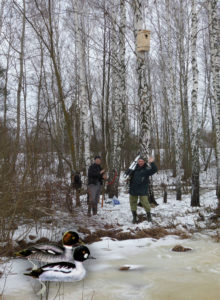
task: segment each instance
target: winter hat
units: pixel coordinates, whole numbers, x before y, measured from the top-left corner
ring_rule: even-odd
[[[101,159],[101,156],[97,155],[96,155],[94,159],[94,160],[99,159]]]
[[[137,159],[139,160],[140,159],[146,161],[146,159],[142,156],[141,156]]]

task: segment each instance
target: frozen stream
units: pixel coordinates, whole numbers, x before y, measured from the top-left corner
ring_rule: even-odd
[[[180,240],[176,237],[168,237],[159,240],[145,239],[122,241],[114,241],[107,239],[89,246],[91,252],[97,259],[86,262],[85,266],[88,271],[86,279],[84,281],[76,283],[50,283],[48,300],[54,299],[76,300],[84,299],[88,300],[129,299],[142,300],[140,299],[165,300],[216,300],[220,299],[220,244],[212,241],[207,237],[198,235],[193,240]],[[6,300],[17,299],[15,300],[47,299],[45,295],[41,298],[35,294],[40,288],[40,284],[36,280],[22,275],[31,264],[20,260],[15,260],[11,266],[11,269],[7,277],[3,295],[2,300]],[[177,244],[181,244],[185,247],[191,247],[193,251],[181,253],[173,252],[170,249]],[[126,271],[120,271],[119,268],[124,265],[132,265],[133,269]],[[5,277],[1,278],[0,292],[1,292]]]

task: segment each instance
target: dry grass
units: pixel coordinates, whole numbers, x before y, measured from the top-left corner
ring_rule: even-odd
[[[180,236],[183,240],[190,237],[190,235],[188,235],[184,232],[177,230],[171,232],[161,227],[156,227],[158,228],[144,229],[140,230],[139,228],[136,230],[131,230],[128,232],[123,232],[122,229],[101,230],[97,230],[93,233],[90,234],[84,238],[85,243],[89,243],[88,244],[99,241],[104,237],[108,237],[115,240],[139,239],[144,238],[150,238],[159,239],[171,234]]]

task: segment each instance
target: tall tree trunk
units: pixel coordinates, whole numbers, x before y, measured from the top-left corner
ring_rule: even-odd
[[[6,2],[6,0],[2,0],[1,2],[0,11],[0,37],[1,35],[3,22],[4,16],[4,10]]]
[[[140,52],[136,50],[137,65],[138,83],[138,95],[139,101],[138,106],[139,104],[140,130],[140,147],[142,155],[147,158],[150,154],[151,149],[150,148],[150,139],[151,117],[151,104],[149,94],[149,89],[146,78],[146,69],[145,52]],[[135,40],[137,40],[137,35],[138,31],[143,29],[143,15],[142,0],[133,0],[134,20],[134,26]]]
[[[6,67],[5,73],[5,77],[4,92],[3,96],[4,106],[3,121],[3,125],[6,130],[7,124],[7,106],[8,94],[7,89],[8,91],[8,84],[9,72],[10,60],[11,44],[10,42],[8,46],[8,47]]]
[[[91,162],[90,151],[90,112],[88,98],[87,94],[86,75],[86,70],[85,49],[85,45],[84,38],[85,40],[84,25],[84,19],[83,13],[84,1],[80,0],[75,0],[75,16],[76,38],[76,46],[78,55],[79,63],[79,83],[80,87],[79,92],[79,97],[81,105],[81,117],[84,145],[84,154],[85,166],[87,170]]]
[[[5,80],[3,94],[3,126],[5,130],[5,133],[7,130],[7,111],[8,91],[8,87],[9,69],[11,57],[10,53],[11,51],[11,47],[12,31],[12,22],[10,22],[8,27],[9,37],[8,48],[6,60],[5,76]],[[6,2],[6,0],[3,0],[1,4],[0,13],[0,39],[1,37],[2,28],[4,16],[4,9]]]
[[[192,169],[191,165],[192,155],[191,151],[190,128],[189,115],[188,92],[188,79],[189,69],[188,71],[189,65],[189,49],[188,32],[190,32],[189,25],[188,17],[184,19],[184,10],[188,10],[184,7],[185,3],[182,1],[180,1],[180,20],[178,20],[180,23],[180,30],[181,38],[179,38],[179,54],[180,76],[179,80],[180,86],[180,95],[181,101],[182,117],[183,139],[183,164],[184,174],[183,179],[186,180],[190,178]],[[186,34],[186,41],[184,46],[184,38]]]
[[[25,162],[26,166],[26,170],[28,168],[29,156],[30,143],[29,139],[28,130],[28,120],[27,103],[27,89],[26,70],[26,65],[24,61],[24,70],[23,87],[23,91],[24,109],[24,115],[25,133],[25,145],[26,149],[25,151],[26,157]]]
[[[192,0],[192,20],[191,25],[192,29],[191,36],[191,58],[193,78],[192,87],[191,97],[192,107],[192,187],[191,206],[200,206],[200,198],[199,177],[200,170],[199,157],[199,137],[198,114],[197,108],[198,86],[198,76],[197,53],[197,34],[198,28],[197,24],[198,24],[196,8],[195,0]]]
[[[125,0],[120,0],[120,21],[119,34],[116,26],[117,22],[115,12],[114,12],[113,16],[114,23],[112,35],[112,91],[113,117],[112,121],[113,125],[113,158],[112,169],[110,173],[113,177],[116,171],[118,176],[117,175],[114,182],[110,185],[109,190],[109,197],[118,196],[118,190],[121,168],[122,150],[124,141],[125,119],[125,75],[126,77],[125,70],[125,25],[126,19]],[[118,38],[119,36],[119,48],[117,42]]]
[[[111,58],[110,47],[111,49],[110,42],[110,29],[109,32],[109,43],[108,47],[109,51],[108,63],[107,78],[106,86],[105,99],[105,147],[106,153],[105,151],[106,157],[105,155],[106,166],[108,170],[110,168],[110,164],[111,146],[111,135],[110,137],[111,132],[109,115],[110,113],[110,86],[111,68]]]
[[[36,120],[36,130],[34,138],[34,144],[37,145],[38,143],[39,134],[40,118],[40,112],[41,100],[42,84],[43,68],[44,60],[44,56],[42,43],[40,40],[40,56],[41,54],[40,62],[40,66],[39,79],[38,83],[37,98],[37,103]]]
[[[219,37],[219,31],[217,15],[217,0],[213,0],[208,2],[209,8],[209,23],[211,28],[210,32],[210,36],[211,62],[212,82],[213,88],[213,96],[215,104],[216,110],[215,120],[216,134],[216,144],[217,176],[217,180],[216,193],[218,200],[218,213],[220,213],[220,70]]]
[[[106,43],[107,27],[106,9],[106,1],[104,0],[103,7],[104,29],[103,27],[103,52],[102,75],[102,90],[101,109],[101,118],[102,138],[102,166],[103,164],[105,169],[107,165],[106,158],[106,144],[105,125],[105,104],[106,84],[106,54],[107,50]]]
[[[21,100],[22,88],[24,69],[24,51],[25,37],[26,19],[25,21],[26,5],[25,0],[23,0],[23,9],[24,13],[22,16],[22,30],[20,39],[20,43],[19,62],[19,74],[17,92],[17,125],[16,132],[15,147],[15,151],[13,161],[12,168],[15,169],[16,162],[17,160],[17,156],[19,152],[20,145],[20,141],[21,121]]]
[[[103,37],[103,55],[102,60],[103,58],[102,67],[102,90],[101,95],[102,93],[101,104],[101,116],[102,142],[102,154],[103,164],[106,168],[105,153],[105,113],[104,115],[105,109],[104,103],[105,95],[105,91],[106,73],[106,26],[105,7],[105,0],[104,2],[103,16],[104,20]]]
[[[137,46],[136,48],[137,69],[138,79],[138,105],[139,111],[140,129],[139,140],[141,153],[146,159],[150,156],[151,152],[151,147],[150,142],[151,136],[150,131],[151,133],[151,104],[152,106],[151,99],[150,82],[147,82],[147,77],[149,74],[150,70],[148,69],[148,75],[147,74],[146,67],[147,63],[149,68],[149,61],[148,57],[148,53],[144,52],[137,51]],[[143,5],[142,7],[143,1],[141,0],[133,0],[134,26],[134,32],[136,43],[137,41],[137,37],[138,31],[143,29]],[[149,202],[152,203],[157,204],[154,197],[152,181],[150,178],[149,183]]]
[[[174,151],[174,161],[176,168],[176,198],[177,200],[181,200],[182,195],[181,188],[181,157],[180,153],[181,149],[178,132],[178,108],[177,97],[176,86],[174,69],[173,64],[173,57],[176,55],[172,53],[171,48],[171,25],[170,4],[170,0],[166,0],[167,5],[168,37],[168,68],[170,83],[170,93],[171,101],[172,109],[171,107],[172,118],[171,116],[172,122],[173,141]]]

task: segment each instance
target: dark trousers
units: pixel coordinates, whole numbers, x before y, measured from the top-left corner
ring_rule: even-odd
[[[91,211],[92,209],[93,215],[96,215],[97,213],[97,203],[98,205],[101,189],[101,185],[99,181],[97,184],[92,184],[88,185],[88,193],[89,197],[88,202],[88,215],[91,215]]]

